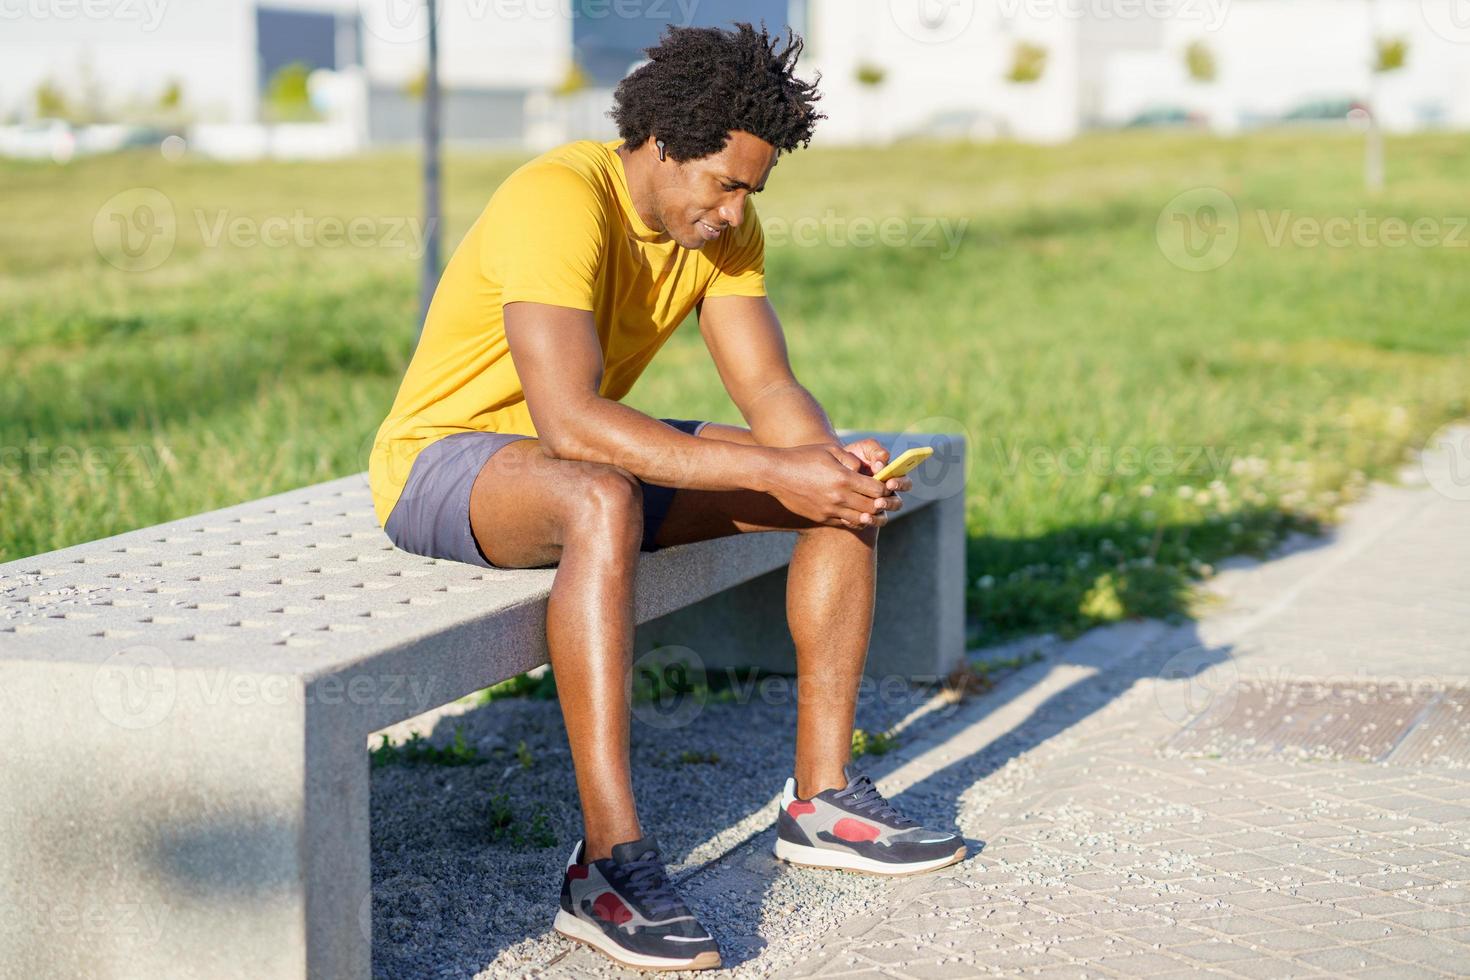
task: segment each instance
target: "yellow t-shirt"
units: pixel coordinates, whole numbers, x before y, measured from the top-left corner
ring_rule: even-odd
[[[555,148],[521,166],[502,183],[451,256],[433,296],[421,337],[391,409],[377,433],[369,460],[369,478],[379,525],[384,525],[400,496],[415,458],[428,444],[453,433],[475,430],[537,435],[506,340],[501,307],[510,301],[530,301],[592,311],[605,365],[599,394],[615,400],[623,398],[657,351],[702,297],[724,295],[765,296],[763,235],[749,195],[742,223],[698,251],[686,249],[647,227],[633,206],[621,158],[615,152],[621,141],[580,140]]]

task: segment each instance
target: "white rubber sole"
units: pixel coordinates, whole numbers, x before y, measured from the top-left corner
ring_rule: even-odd
[[[966,847],[962,840],[954,853],[924,862],[897,864],[879,861],[854,853],[793,843],[778,837],[774,849],[775,856],[781,860],[798,865],[894,876],[922,873],[951,865],[963,859],[966,853]]]
[[[722,965],[719,952],[707,951],[690,958],[659,957],[627,950],[614,943],[597,927],[560,908],[554,922],[554,929],[567,938],[590,946],[623,965],[644,970],[686,970],[715,968]]]

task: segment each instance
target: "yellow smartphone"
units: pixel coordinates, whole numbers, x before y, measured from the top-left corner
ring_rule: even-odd
[[[880,471],[874,474],[874,478],[882,482],[894,477],[902,476],[908,473],[934,453],[933,447],[923,446],[908,449],[899,456],[890,460]]]

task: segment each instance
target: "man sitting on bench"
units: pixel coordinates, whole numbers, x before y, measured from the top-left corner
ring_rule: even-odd
[[[781,530],[799,533],[789,568],[787,607],[798,672],[797,749],[780,811],[776,855],[795,864],[893,874],[931,870],[961,860],[965,842],[953,833],[928,830],[895,810],[849,761],[856,703],[873,617],[878,532],[912,481],[873,479],[889,453],[872,438],[842,445],[823,409],[792,373],[780,324],[765,292],[763,235],[750,197],[762,190],[780,153],[808,146],[816,120],[817,86],[793,75],[803,42],[736,23],[732,29],[670,28],[614,93],[620,140],[571,142],[533,159],[506,178],[455,250],[436,289],[417,349],[374,445],[369,467],[377,518],[396,545],[412,553],[499,568],[557,566],[545,631],[573,759],[585,831],[567,863],[555,929],[625,964],[648,969],[720,966],[719,947],[666,880],[656,840],[640,827],[629,774],[630,706],[625,696],[634,632],[634,587],[640,552],[739,533]],[[644,415],[619,401],[691,309],[726,389],[750,428]]]

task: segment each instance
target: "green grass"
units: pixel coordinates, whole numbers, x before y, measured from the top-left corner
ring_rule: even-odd
[[[851,758],[855,760],[865,755],[883,755],[890,751],[898,745],[898,736],[892,732],[870,732],[861,728],[855,728],[852,735],[851,748]]]
[[[418,732],[412,733],[403,743],[394,745],[387,734],[382,735],[380,745],[370,748],[370,765],[374,768],[393,766],[457,766],[478,765],[487,761],[475,748],[467,744],[460,727],[456,726],[453,740],[448,746],[440,747],[432,745]],[[520,748],[524,751],[524,741]]]
[[[1062,148],[936,146],[804,151],[782,159],[758,204],[765,220],[968,219],[958,249],[843,245],[771,247],[767,272],[797,372],[841,428],[949,427],[968,435],[969,604],[979,642],[1045,628],[1068,633],[1125,616],[1187,614],[1192,584],[1225,555],[1264,552],[1291,530],[1320,528],[1371,479],[1386,476],[1441,422],[1467,413],[1470,286],[1464,247],[1275,247],[1257,213],[1325,218],[1358,214],[1444,221],[1463,215],[1470,146],[1454,135],[1390,140],[1390,189],[1377,201],[1362,195],[1357,138],[1337,133],[1271,133],[1230,140],[1137,133],[1093,136]],[[212,223],[233,218],[415,216],[420,196],[414,159],[395,154],[334,163],[230,165],[141,154],[51,166],[0,162],[0,325],[7,381],[0,389],[0,560],[12,559],[364,470],[368,443],[391,401],[415,340],[416,261],[407,247],[206,245]],[[1239,251],[1215,272],[1187,272],[1167,262],[1154,236],[1161,208],[1178,193],[1200,185],[1226,190],[1242,211]],[[648,414],[740,422],[691,322],[671,339],[627,400]],[[105,262],[93,242],[93,220],[108,197],[140,185],[165,192],[179,218],[178,242],[165,263],[128,274]],[[451,250],[517,157],[451,157],[447,163],[446,247]],[[1068,447],[1091,463],[1060,472],[1046,463]],[[1153,449],[1152,466],[1132,469],[1126,460]]]

